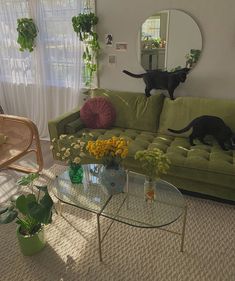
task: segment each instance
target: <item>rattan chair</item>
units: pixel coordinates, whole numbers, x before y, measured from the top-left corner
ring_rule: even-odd
[[[9,168],[28,173],[33,173],[40,172],[43,167],[43,160],[38,131],[36,125],[32,121],[27,118],[0,114],[0,132],[7,136],[7,140],[5,144],[0,145],[0,170],[7,168]],[[26,167],[19,165],[13,163],[18,160],[27,154],[32,152],[35,153],[37,165],[38,167],[34,168]]]

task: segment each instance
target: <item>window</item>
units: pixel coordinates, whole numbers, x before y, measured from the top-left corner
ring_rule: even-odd
[[[0,62],[2,66],[0,70],[0,80],[6,82],[18,84],[33,84],[37,82],[38,76],[47,85],[67,87],[75,87],[77,83],[81,83],[80,78],[80,71],[81,51],[80,42],[76,34],[73,30],[71,21],[72,17],[80,12],[81,8],[81,1],[77,0],[65,0],[61,1],[49,0],[9,0],[0,2]],[[32,53],[19,51],[19,46],[17,42],[18,34],[16,30],[17,24],[17,18],[30,17],[34,18],[39,31],[37,38],[37,45]]]
[[[154,16],[149,18],[143,23],[142,28],[142,40],[156,39],[160,37],[160,16]]]
[[[21,0],[13,0],[9,1],[1,1],[0,8],[0,61],[1,59],[0,77],[1,81],[16,83],[32,83],[32,55],[29,53],[19,51],[19,46],[17,42],[16,43],[18,34],[16,30],[17,22],[17,18],[28,17],[29,15],[28,13],[29,9],[27,1]]]

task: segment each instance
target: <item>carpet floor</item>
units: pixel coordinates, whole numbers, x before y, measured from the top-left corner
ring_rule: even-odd
[[[90,213],[64,204],[62,217],[54,213],[52,224],[46,227],[48,245],[39,253],[31,257],[26,257],[21,254],[17,242],[14,223],[0,226],[0,281],[88,281],[140,281],[144,280],[163,281],[235,281],[235,210],[234,206],[207,200],[185,196],[188,206],[188,211],[184,252],[180,253],[180,237],[157,229],[141,229],[115,222],[108,233],[102,245],[103,253],[103,262],[99,261],[98,253],[96,216]],[[55,175],[63,171],[66,167],[55,165],[51,168],[44,171],[38,183],[45,183],[50,185]],[[101,224],[103,231],[108,227],[110,220],[103,218]],[[170,226],[174,231],[181,226],[180,221]],[[14,186],[12,178],[7,184]]]

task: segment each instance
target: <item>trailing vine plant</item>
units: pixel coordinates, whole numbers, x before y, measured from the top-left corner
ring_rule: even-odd
[[[98,18],[94,13],[88,12],[90,13],[81,13],[77,16],[72,17],[72,23],[74,31],[76,32],[79,37],[80,41],[84,42],[84,50],[83,55],[82,57],[84,62],[85,68],[85,74],[86,80],[85,85],[91,87],[91,85],[93,78],[94,73],[97,71],[97,63],[96,61],[98,53],[100,46],[98,40],[98,36],[96,32],[94,31],[94,27],[98,22]]]
[[[38,30],[32,18],[19,18],[21,19],[17,19],[17,26],[18,36],[17,43],[19,43],[20,47],[20,51],[24,51],[28,49],[31,53],[34,49],[35,45],[35,39],[37,36]]]

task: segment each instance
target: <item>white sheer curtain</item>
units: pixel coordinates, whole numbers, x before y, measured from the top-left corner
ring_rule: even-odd
[[[28,117],[37,124],[41,138],[48,138],[48,132],[47,125],[49,120],[74,108],[79,102],[79,93],[83,85],[82,76],[82,46],[76,34],[73,30],[71,22],[72,16],[77,15],[82,9],[82,0],[0,0],[0,80],[1,84],[0,91],[0,103],[8,114],[20,115]],[[16,29],[17,18],[23,17],[30,17],[34,19],[39,30],[36,47],[32,53],[19,51],[19,46],[16,41],[18,35]]]

